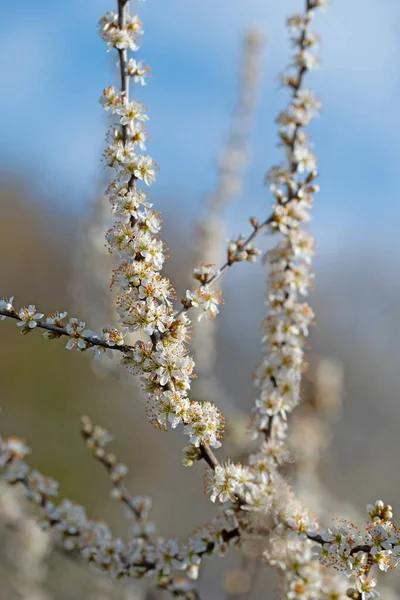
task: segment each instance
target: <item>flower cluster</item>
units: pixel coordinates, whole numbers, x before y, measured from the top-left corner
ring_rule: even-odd
[[[204,285],[199,288],[196,288],[193,292],[187,291],[184,301],[185,306],[189,306],[197,308],[201,311],[197,321],[200,321],[205,316],[215,317],[219,312],[218,306],[221,302],[221,292],[212,288],[208,285]]]
[[[282,480],[275,466],[282,463],[288,456],[282,442],[271,439],[262,443],[258,452],[249,456],[249,465],[234,464],[229,461],[225,464],[220,464],[212,471],[207,471],[206,488],[210,495],[211,501],[219,500],[219,502],[236,501],[242,510],[268,513],[273,505],[277,489],[281,487]]]
[[[262,552],[260,559],[268,564],[277,568],[280,573],[282,596],[288,600],[315,600],[315,598],[336,598],[343,600],[346,596],[348,585],[347,578],[328,569],[328,564],[319,558],[314,548],[315,542],[322,543],[322,537],[317,534],[318,524],[313,520],[308,512],[296,498],[293,492],[275,468],[285,457],[282,442],[270,440],[261,444],[260,452],[250,457],[250,466],[227,464],[218,466],[213,473],[207,472],[206,485],[213,501],[217,499],[222,502],[235,500],[242,512],[240,521],[241,531],[251,544],[252,538],[259,539],[258,527],[260,523],[267,523],[270,530],[270,537],[267,543],[267,549]],[[255,519],[255,512],[259,514],[260,519]],[[243,516],[247,511],[248,517]]]
[[[304,76],[317,60],[310,60],[317,38],[308,30],[317,4],[312,3],[304,15],[296,15],[288,20],[295,52],[291,71],[282,75],[282,81],[291,91],[291,99],[287,109],[278,116],[280,142],[286,154],[286,163],[272,167],[267,176],[271,191],[276,201],[269,224],[270,230],[281,234],[281,241],[265,255],[265,260],[270,264],[269,287],[269,302],[271,309],[264,322],[263,342],[265,358],[258,368],[255,380],[260,389],[260,395],[255,404],[253,427],[255,434],[274,435],[281,438],[285,437],[287,415],[299,402],[299,389],[304,357],[303,344],[314,315],[311,309],[302,299],[307,293],[312,281],[311,261],[314,251],[314,239],[301,226],[310,219],[309,213],[312,206],[312,195],[319,190],[315,180],[317,175],[315,158],[310,149],[304,128],[318,112],[319,104],[313,93],[303,86]]]
[[[328,598],[333,596],[339,598],[349,597],[358,600],[365,600],[379,596],[376,590],[376,578],[370,574],[373,566],[384,572],[397,567],[400,563],[400,529],[392,523],[393,514],[392,507],[379,500],[366,508],[372,520],[365,525],[363,534],[353,523],[343,520],[337,520],[334,525],[326,529],[321,528],[296,498],[291,489],[281,481],[280,490],[274,481],[271,499],[275,525],[268,549],[262,554],[265,560],[280,571],[283,591],[286,598],[291,600],[317,597]]]
[[[138,17],[125,14],[124,23],[122,27],[120,25],[119,18],[119,14],[113,11],[109,11],[99,22],[99,29],[102,39],[107,42],[109,48],[116,48],[119,50],[130,48],[132,50],[136,50],[139,48],[136,44],[138,37],[142,32],[142,24]]]
[[[334,598],[338,600],[344,600],[348,598],[347,594],[348,584],[346,577],[326,569],[315,556],[312,549],[312,545],[309,541],[291,537],[290,533],[280,532],[280,534],[271,538],[268,550],[264,552],[263,559],[280,572],[281,597],[290,600],[309,600],[322,599],[326,600]]]
[[[220,272],[215,266],[214,264],[207,264],[203,263],[193,269],[193,278],[201,282],[202,286],[207,285],[210,280],[215,278],[219,276]]]
[[[23,440],[10,438],[0,441],[0,466],[5,468],[5,477],[10,485],[22,485],[27,498],[38,506],[41,518],[39,524],[45,530],[50,529],[55,532],[56,540],[65,550],[78,553],[86,560],[116,578],[127,577],[146,577],[160,588],[168,590],[175,596],[191,600],[195,599],[194,582],[198,576],[202,556],[223,555],[238,536],[238,525],[234,512],[230,509],[225,510],[208,525],[200,528],[189,538],[186,544],[179,545],[176,541],[154,538],[155,528],[144,529],[143,522],[147,519],[151,504],[149,499],[141,496],[130,498],[135,509],[133,526],[128,541],[113,537],[111,530],[105,522],[89,520],[84,508],[66,499],[57,504],[54,499],[58,496],[58,485],[56,481],[30,469],[23,459],[30,451]],[[105,454],[104,448],[111,438],[106,430],[94,424],[85,416],[82,429],[86,442],[98,459],[105,465],[110,456]],[[111,459],[115,466],[109,472],[113,484],[122,480],[119,470],[115,465],[115,460]]]
[[[171,304],[175,293],[170,282],[160,274],[165,258],[165,250],[162,241],[157,237],[161,228],[161,219],[150,203],[146,192],[137,186],[141,182],[150,187],[154,180],[157,167],[149,155],[141,153],[146,139],[144,124],[148,119],[145,107],[141,102],[129,99],[129,89],[119,90],[113,85],[105,90],[99,102],[113,115],[118,124],[111,132],[111,142],[105,153],[107,164],[115,169],[116,176],[109,186],[107,193],[116,220],[106,237],[110,250],[119,260],[111,281],[118,291],[118,310],[120,321],[129,332],[140,331],[150,336],[149,342],[137,342],[133,350],[125,356],[124,363],[145,380],[144,387],[149,396],[147,412],[151,421],[160,427],[183,425],[185,434],[189,435],[191,443],[199,446],[202,442],[218,448],[222,425],[222,418],[217,408],[209,403],[202,404],[189,400],[188,396],[194,365],[185,348],[189,321],[185,314],[175,315]],[[111,47],[136,50],[141,29],[138,18],[129,16],[126,5],[122,15],[123,22],[113,13],[106,15],[100,22],[100,34]],[[213,316],[218,312],[219,295],[204,284],[192,294],[188,293],[186,302],[201,309],[201,317],[205,314]],[[143,83],[143,78],[147,70],[138,62],[120,54],[122,82],[130,76],[137,82]]]
[[[320,529],[318,537],[312,536],[320,544],[313,549],[315,554],[323,565],[331,567],[346,574],[352,586],[348,593],[352,597],[362,596],[363,600],[380,595],[375,591],[376,579],[369,573],[375,564],[382,572],[396,568],[400,562],[400,529],[393,524],[392,520],[393,516],[392,507],[379,500],[375,504],[366,507],[372,520],[364,526],[364,534],[351,522],[339,520],[331,527],[327,529]]]
[[[236,238],[231,240],[228,246],[227,253],[227,261],[230,265],[235,263],[244,261],[251,262],[255,262],[257,258],[262,252],[253,245],[254,244],[248,242],[243,235]]]

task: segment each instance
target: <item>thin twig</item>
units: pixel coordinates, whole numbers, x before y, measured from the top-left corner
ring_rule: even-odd
[[[133,348],[133,346],[125,345],[115,346],[117,345],[111,346],[106,342],[95,337],[91,336],[81,336],[80,339],[83,339],[89,347],[101,346],[108,349],[115,350],[126,353],[130,352]],[[59,327],[39,320],[35,320],[36,326],[42,329],[53,332],[59,337],[64,336],[71,338],[76,337],[70,334],[65,328]],[[24,320],[14,311],[7,311],[3,309],[0,309],[0,315],[6,317],[7,317],[20,321]],[[85,349],[82,349],[83,352]]]
[[[228,259],[217,272],[217,273],[202,283],[204,286],[213,284],[220,279],[221,276],[231,267],[239,261],[236,259],[240,252],[243,252],[261,231],[267,228],[267,226],[273,222],[274,218],[274,214],[271,214],[261,225],[254,226],[253,230],[239,248],[229,261]],[[192,306],[191,304],[184,304],[180,310],[176,312],[174,316],[174,320],[178,319],[182,314],[187,312]]]
[[[113,462],[106,453],[102,454],[96,451],[102,448],[99,444],[92,449],[94,457],[104,466],[112,481],[112,485],[118,492],[118,497],[126,506],[137,520],[140,521],[142,517],[142,513],[137,508],[133,498],[129,493],[127,489],[120,480],[114,481],[111,476],[116,465],[116,461]],[[90,437],[91,439],[91,434],[86,431],[84,425],[81,429],[81,435],[86,443]]]

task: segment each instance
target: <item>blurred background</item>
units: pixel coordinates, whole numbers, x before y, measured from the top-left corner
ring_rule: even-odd
[[[323,103],[321,118],[310,128],[321,171],[312,227],[317,239],[316,286],[310,300],[318,319],[310,340],[310,362],[331,358],[342,374],[339,402],[329,420],[330,445],[322,451],[317,474],[325,492],[363,512],[366,504],[380,498],[400,510],[400,488],[397,465],[400,448],[399,312],[400,282],[397,275],[400,246],[397,223],[400,217],[397,189],[400,130],[397,101],[400,90],[400,6],[397,1],[331,0],[329,9],[316,20],[314,28],[321,36],[321,69],[309,76],[308,85],[317,91]],[[32,303],[44,314],[58,308],[82,319],[94,330],[112,319],[107,288],[107,259],[102,249],[107,220],[97,217],[109,175],[101,163],[107,121],[97,102],[103,88],[115,81],[115,58],[97,37],[96,23],[105,11],[115,8],[104,0],[74,0],[64,3],[22,1],[8,5],[0,40],[0,73],[4,91],[0,98],[0,296],[16,295],[15,306]],[[230,2],[169,0],[158,4],[151,0],[137,5],[144,22],[143,46],[139,53],[154,73],[146,88],[135,89],[149,108],[151,141],[148,150],[161,168],[152,193],[154,205],[162,214],[170,258],[166,269],[180,298],[189,284],[191,269],[198,254],[193,241],[211,196],[219,184],[218,162],[227,144],[240,89],[244,33],[254,27],[265,37],[260,52],[241,190],[218,214],[227,238],[248,231],[248,216],[268,216],[272,200],[263,182],[266,169],[280,159],[274,119],[286,102],[285,92],[278,89],[276,75],[286,66],[290,50],[284,23],[285,17],[302,9],[302,0]],[[107,476],[85,448],[79,433],[79,417],[85,413],[115,434],[118,457],[130,466],[129,486],[133,494],[154,495],[153,516],[162,534],[184,540],[190,530],[211,518],[214,509],[203,495],[202,464],[186,471],[181,465],[182,431],[154,431],[147,421],[139,389],[119,369],[93,369],[90,357],[65,350],[63,342],[45,343],[39,331],[22,339],[13,321],[1,323],[0,366],[1,432],[25,437],[34,450],[32,464],[61,481],[61,494],[86,505],[92,518],[108,517],[118,534],[124,531],[123,513],[110,497]],[[260,323],[264,313],[266,269],[260,264],[236,266],[223,280],[224,305],[215,328],[216,360],[208,367],[207,378],[221,390],[221,409],[237,423],[255,399],[251,376],[260,358]],[[43,558],[52,567],[43,573],[40,596],[14,586],[9,576],[13,553],[0,556],[1,599],[48,600],[132,598],[143,592],[123,587],[118,590],[62,557]],[[201,583],[206,598],[218,599],[233,593],[225,577],[239,560],[235,556],[223,561],[206,562]],[[227,446],[240,454],[239,434],[231,432]],[[262,576],[252,597],[264,597]],[[1,536],[8,538],[7,519],[0,519]],[[265,249],[272,241],[266,237],[258,243]],[[104,265],[105,278],[98,277],[98,266]]]

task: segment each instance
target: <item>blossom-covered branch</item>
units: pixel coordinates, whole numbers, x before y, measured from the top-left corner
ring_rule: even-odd
[[[310,184],[317,175],[315,158],[308,148],[303,127],[310,122],[319,105],[312,92],[302,87],[305,74],[317,63],[312,49],[316,42],[316,36],[310,33],[309,28],[315,10],[321,3],[307,0],[304,15],[296,15],[288,20],[289,29],[294,30],[292,41],[296,49],[292,65],[293,73],[283,74],[282,79],[291,92],[289,107],[277,117],[280,125],[279,137],[287,158],[287,164],[276,166],[270,170],[268,178],[271,182],[271,190],[276,200],[273,213],[266,223],[272,232],[279,231],[284,238],[276,248],[267,253],[266,258],[272,265],[269,286],[269,301],[272,311],[265,320],[263,342],[265,346],[265,357],[257,372],[256,383],[261,387],[261,397],[256,401],[252,429],[256,436],[260,431],[267,438],[261,445],[259,453],[250,456],[250,462],[257,470],[270,471],[285,460],[287,452],[283,440],[286,434],[285,422],[286,414],[298,403],[301,372],[303,364],[303,338],[307,333],[313,314],[308,305],[299,301],[299,296],[306,294],[311,277],[310,264],[313,251],[313,241],[310,235],[301,229],[301,223],[308,220],[313,192],[317,191],[317,186]],[[227,488],[221,493],[225,499],[244,490],[236,488],[239,477],[235,477],[235,467],[227,465],[226,471],[231,473],[230,481],[232,489]],[[251,481],[258,477],[256,472],[249,470],[247,474]],[[268,493],[259,489],[258,493],[267,501]],[[220,496],[217,489],[213,497]],[[255,225],[254,236],[257,230]]]
[[[95,346],[97,355],[110,352],[110,345],[126,354],[122,362],[147,381],[143,388],[149,395],[147,410],[149,418],[155,425],[166,428],[168,423],[175,427],[182,422],[184,431],[190,438],[187,463],[203,458],[214,468],[217,461],[210,447],[219,447],[223,426],[222,416],[216,406],[208,402],[200,403],[189,399],[187,394],[193,374],[194,361],[188,356],[185,344],[190,321],[185,315],[175,316],[171,304],[174,291],[170,282],[159,273],[165,260],[163,242],[156,236],[161,227],[159,215],[153,210],[144,190],[138,188],[138,183],[151,184],[155,178],[156,165],[150,155],[139,153],[144,150],[147,134],[144,125],[148,119],[143,103],[129,99],[129,80],[145,85],[149,69],[141,62],[127,56],[128,49],[137,50],[142,28],[141,19],[129,13],[129,3],[122,0],[118,3],[118,12],[107,13],[99,22],[100,34],[110,48],[118,49],[121,70],[121,86],[119,90],[113,85],[105,90],[100,102],[118,121],[111,126],[108,138],[110,142],[105,154],[107,164],[116,169],[116,177],[109,187],[107,192],[116,220],[106,237],[111,252],[117,257],[119,263],[111,282],[118,290],[118,314],[125,329],[123,333],[107,326],[101,335],[85,330],[85,324],[73,318],[65,327],[61,320],[66,314],[54,313],[43,323],[33,304],[16,313],[11,301],[3,300],[0,307],[3,316],[18,319],[26,333],[37,326],[46,329],[46,337],[51,338],[68,335],[68,349],[76,345],[80,350]],[[122,344],[125,331],[141,331],[150,336],[149,342],[139,342],[132,347]],[[204,311],[213,315],[219,300],[219,294],[210,291],[205,295],[201,293],[201,303]]]
[[[372,522],[365,525],[366,533],[362,535],[353,524],[344,521],[326,530],[320,527],[282,479],[276,468],[288,457],[285,442],[287,427],[286,417],[299,402],[301,376],[304,363],[304,339],[313,318],[312,309],[300,299],[307,293],[312,277],[310,266],[315,242],[300,226],[309,219],[312,196],[319,188],[313,183],[317,175],[316,162],[303,129],[318,112],[319,102],[313,94],[303,86],[305,74],[318,63],[313,50],[318,38],[309,31],[315,9],[325,2],[307,0],[305,13],[289,18],[288,25],[293,32],[292,40],[295,50],[291,71],[282,75],[282,83],[291,90],[291,100],[288,108],[278,116],[280,138],[288,163],[273,167],[267,176],[277,203],[268,227],[282,235],[282,241],[265,256],[271,267],[269,285],[269,302],[272,310],[265,320],[263,342],[266,356],[257,371],[256,382],[262,391],[255,407],[252,428],[255,435],[262,434],[263,438],[258,452],[249,457],[250,467],[228,464],[219,466],[210,477],[211,498],[223,502],[237,495],[241,503],[248,497],[246,508],[254,512],[258,495],[258,506],[271,514],[269,547],[263,554],[264,561],[280,570],[284,597],[294,600],[346,595],[365,600],[376,595],[376,581],[369,573],[375,563],[383,571],[400,563],[399,531],[391,521],[392,509],[380,501],[368,507]],[[346,582],[325,569],[332,566],[347,575],[354,586],[347,590]]]
[[[287,164],[272,168],[269,176],[276,201],[273,213],[260,227],[255,221],[253,234],[248,238],[252,241],[261,228],[282,232],[284,240],[266,256],[273,264],[270,278],[269,297],[273,313],[266,319],[265,346],[265,360],[258,370],[257,381],[261,388],[261,398],[257,401],[252,427],[255,436],[261,431],[264,438],[257,452],[249,456],[249,466],[228,464],[218,466],[214,474],[208,474],[211,499],[224,502],[237,496],[242,509],[249,511],[249,524],[257,513],[270,515],[268,549],[262,553],[261,560],[280,569],[285,597],[292,598],[323,596],[323,581],[325,587],[324,591],[341,588],[337,578],[330,576],[313,556],[311,542],[307,536],[316,535],[312,519],[279,473],[279,466],[289,457],[284,443],[286,414],[298,401],[301,369],[303,364],[302,339],[313,315],[310,309],[298,301],[298,294],[305,292],[308,282],[307,274],[313,247],[307,235],[300,231],[300,222],[307,220],[307,211],[311,205],[311,194],[318,189],[312,183],[316,176],[315,161],[306,144],[306,138],[302,129],[313,117],[316,107],[314,96],[302,87],[304,75],[315,63],[312,47],[316,39],[308,30],[314,11],[320,3],[306,2],[305,14],[289,19],[289,26],[298,28],[292,40],[296,49],[293,64],[293,74],[285,75],[282,80],[292,92],[288,109],[279,116],[278,122],[281,126],[279,136],[287,157]],[[312,588],[307,589],[306,571],[311,573]],[[228,256],[226,270],[231,263]]]
[[[0,467],[5,470],[4,478],[11,486],[20,485],[24,488],[26,497],[36,505],[40,512],[40,526],[46,530],[52,530],[58,543],[66,552],[77,555],[118,579],[123,578],[146,578],[158,587],[169,591],[176,597],[192,600],[198,598],[195,583],[203,556],[223,555],[238,538],[238,523],[231,508],[224,510],[209,524],[196,530],[185,544],[179,545],[176,541],[155,537],[155,526],[147,519],[151,504],[150,499],[141,496],[129,498],[129,516],[134,518],[128,542],[114,537],[106,522],[89,520],[84,508],[66,499],[56,504],[55,499],[58,495],[58,482],[28,467],[24,459],[30,451],[23,440],[13,437],[4,439],[0,438]],[[88,444],[94,451],[96,457],[101,458],[95,449],[100,450],[111,438],[104,429],[93,425],[85,417],[83,425],[84,435]]]
[[[6,317],[14,319],[18,321],[17,325],[21,328],[21,333],[26,334],[36,328],[47,330],[43,334],[46,339],[58,339],[62,337],[70,338],[66,345],[67,349],[71,349],[75,347],[79,350],[85,350],[89,348],[95,348],[95,357],[99,357],[114,350],[126,353],[131,351],[132,347],[124,344],[124,335],[116,329],[110,326],[105,326],[101,334],[98,334],[90,330],[86,329],[86,323],[72,317],[66,325],[62,320],[67,316],[67,312],[54,312],[47,316],[46,321],[42,321],[44,313],[37,313],[35,305],[31,305],[22,308],[17,312],[12,305],[13,298],[0,300],[0,320],[5,319]]]
[[[110,48],[117,48],[121,65],[121,88],[112,87],[106,88],[100,102],[118,121],[112,125],[109,137],[110,143],[105,153],[107,164],[115,169],[116,175],[107,192],[115,217],[115,222],[106,237],[111,252],[117,257],[118,265],[113,274],[112,283],[118,290],[117,306],[121,324],[129,331],[140,331],[150,336],[150,340],[137,342],[130,354],[124,357],[123,362],[145,380],[144,387],[149,397],[147,408],[148,418],[157,426],[166,428],[169,422],[173,428],[182,423],[191,443],[190,457],[205,458],[211,466],[217,462],[209,447],[218,447],[223,425],[222,416],[216,407],[210,403],[201,403],[189,400],[188,395],[194,364],[185,347],[189,319],[184,315],[175,318],[171,302],[174,292],[170,281],[160,274],[165,258],[163,243],[157,236],[161,228],[160,216],[153,208],[144,189],[139,188],[139,184],[152,185],[157,168],[149,154],[143,154],[147,136],[144,124],[148,121],[145,105],[137,100],[129,100],[128,77],[143,85],[149,69],[131,57],[126,61],[123,57],[128,50],[137,50],[142,28],[140,20],[129,13],[129,2],[120,3],[118,13],[107,13],[100,22],[100,34]],[[206,309],[212,312],[218,296],[210,292]]]
[[[313,51],[318,37],[310,32],[310,26],[317,4],[307,0],[305,15],[296,15],[288,19],[288,26],[293,33],[292,40],[295,50],[291,71],[282,74],[281,80],[291,93],[289,107],[278,116],[280,142],[286,154],[286,164],[273,166],[266,176],[276,201],[272,218],[269,224],[270,230],[281,234],[281,240],[276,247],[267,253],[265,259],[270,265],[268,302],[271,308],[270,313],[265,320],[263,341],[265,358],[257,370],[256,383],[261,389],[261,397],[256,403],[254,429],[281,438],[285,437],[286,414],[292,411],[299,400],[299,389],[304,359],[303,343],[314,316],[310,306],[301,300],[308,292],[312,279],[311,263],[314,251],[314,238],[301,227],[309,221],[314,193],[320,188],[313,182],[317,176],[316,159],[311,150],[304,128],[317,114],[320,104],[314,93],[303,86],[306,73],[317,65],[317,58]],[[272,418],[274,422],[273,429],[269,431]]]

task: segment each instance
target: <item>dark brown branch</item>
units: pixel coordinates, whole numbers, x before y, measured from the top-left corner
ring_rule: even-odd
[[[113,350],[117,350],[124,353],[130,352],[133,348],[133,346],[126,345],[116,346],[118,345],[111,346],[106,342],[95,337],[91,336],[83,336],[79,339],[83,339],[89,347],[94,347],[98,346]],[[54,333],[59,337],[63,336],[74,339],[75,335],[70,335],[65,328],[60,327],[37,320],[35,320],[37,327]],[[22,320],[17,312],[0,309],[0,315],[20,321]]]
[[[372,548],[371,545],[366,544],[362,544],[360,545],[355,546],[350,550],[349,554],[351,555],[356,554],[361,551],[362,552],[369,554],[370,553]],[[307,538],[311,541],[313,541],[321,545],[329,544],[329,542],[323,539],[321,535],[315,534],[317,535],[313,535],[307,534]],[[286,526],[290,528],[289,524]]]
[[[200,444],[200,449],[202,458],[205,460],[212,470],[215,470],[218,465],[219,467],[219,462],[215,455],[208,444],[204,442]]]

